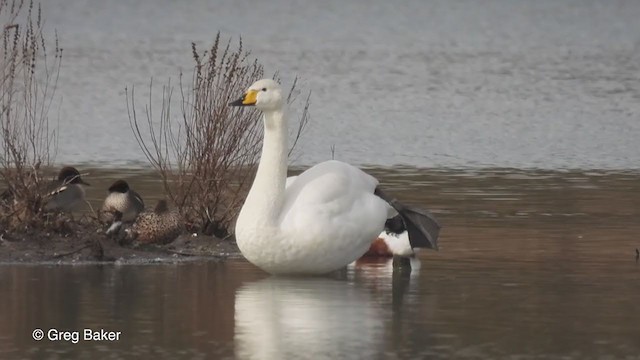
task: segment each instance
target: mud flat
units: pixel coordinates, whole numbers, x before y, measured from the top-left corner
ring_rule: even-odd
[[[133,264],[203,260],[220,260],[242,257],[234,239],[221,239],[211,236],[184,233],[171,243],[164,245],[149,244],[141,245],[121,245],[114,239],[106,236],[100,229],[87,225],[76,224],[73,233],[48,232],[43,230],[27,231],[21,234],[0,234],[0,264],[13,264],[17,263],[34,264],[46,263],[69,264],[93,262],[108,263]]]

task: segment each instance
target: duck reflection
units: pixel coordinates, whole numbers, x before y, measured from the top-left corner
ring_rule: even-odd
[[[421,261],[417,256],[408,258],[403,258],[403,262],[399,264],[391,258],[363,258],[352,264],[354,279],[369,288],[382,306],[384,311],[379,311],[384,317],[385,324],[384,347],[384,353],[391,357],[407,358],[411,350],[422,351],[428,348],[427,344],[433,344],[431,329],[427,324],[434,316],[434,312],[437,306],[437,294],[428,295],[423,292],[419,295],[421,286],[429,286],[426,278],[421,278],[423,274]]]
[[[271,277],[242,286],[236,293],[235,304],[235,342],[236,356],[243,359],[326,358],[339,358],[346,353],[368,358],[378,353],[384,331],[382,316],[369,291],[356,283],[323,278],[283,278]]]
[[[410,280],[416,282],[420,274],[421,262],[417,257],[403,258],[403,262],[400,267],[392,258],[362,258],[348,266],[353,280],[365,284],[368,288],[380,289],[386,292],[391,291],[393,298],[393,311],[401,309],[405,295],[409,289]]]

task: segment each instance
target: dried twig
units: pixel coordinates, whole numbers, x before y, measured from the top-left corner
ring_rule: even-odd
[[[33,1],[15,0],[0,0],[0,21],[2,32],[2,53],[0,60],[0,175],[7,187],[3,197],[0,201],[0,224],[9,229],[13,229],[36,221],[42,200],[41,195],[41,166],[51,165],[55,155],[56,129],[50,125],[48,116],[55,96],[62,58],[62,50],[58,45],[58,40],[56,35],[52,62],[46,44],[42,29],[41,7],[34,7]]]
[[[168,196],[181,212],[187,224],[193,224],[191,230],[223,237],[229,235],[231,224],[241,207],[253,174],[261,148],[262,128],[256,109],[229,107],[228,103],[244,92],[251,83],[263,76],[263,67],[256,61],[248,61],[250,53],[243,48],[242,38],[234,48],[230,41],[223,42],[219,33],[208,51],[200,52],[192,43],[192,55],[195,63],[192,77],[188,82],[180,73],[179,84],[179,117],[175,120],[170,113],[173,102],[173,89],[170,82],[162,89],[162,104],[158,116],[154,117],[151,107],[153,85],[149,90],[149,102],[142,117],[136,111],[134,89],[126,89],[128,114],[131,128],[138,143],[149,162],[158,172]],[[295,136],[294,147],[308,122],[308,98]],[[288,98],[293,102],[297,81],[295,81]]]

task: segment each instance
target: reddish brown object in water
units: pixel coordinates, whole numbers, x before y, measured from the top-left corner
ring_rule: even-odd
[[[362,257],[392,257],[393,255],[385,242],[382,238],[378,238],[374,240],[369,249]]]

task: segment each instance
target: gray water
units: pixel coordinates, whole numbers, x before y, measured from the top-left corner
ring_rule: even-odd
[[[243,37],[246,48],[265,65],[268,74],[278,71],[287,85],[298,75],[303,89],[312,91],[312,123],[300,146],[299,164],[310,164],[330,158],[332,144],[336,146],[336,158],[356,164],[391,165],[402,164],[423,167],[473,167],[638,169],[640,156],[640,86],[639,77],[640,1],[514,1],[504,0],[470,1],[297,1],[293,0],[153,1],[47,0],[43,7],[47,30],[57,29],[65,56],[58,92],[63,98],[59,106],[61,136],[57,160],[63,163],[99,163],[109,166],[144,164],[144,159],[128,129],[124,87],[136,85],[141,109],[144,104],[149,81],[153,76],[157,95],[170,77],[175,85],[181,70],[190,75],[192,66],[190,45],[192,41],[205,49],[219,30],[227,38]]]
[[[413,262],[412,273],[393,272],[390,260],[363,260],[349,266],[346,271],[326,278],[272,278],[243,260],[152,265],[58,265],[0,265],[0,359],[83,359],[87,358],[194,359],[228,358],[245,359],[345,359],[368,358],[495,359],[640,359],[640,266],[635,258],[635,249],[640,247],[640,175],[636,172],[577,171],[449,171],[406,168],[382,169],[368,169],[381,180],[386,189],[404,202],[431,209],[443,225],[439,252],[423,251]],[[126,177],[147,200],[162,191],[150,173],[93,170],[88,199],[97,206],[112,178]],[[31,335],[35,328],[83,332],[83,329],[121,331],[121,339],[113,342],[32,340]]]
[[[474,262],[427,259],[414,275],[392,274],[387,263],[363,263],[349,270],[343,278],[270,278],[244,262],[210,263],[152,266],[108,266],[44,267],[18,266],[2,269],[3,290],[10,290],[15,294],[2,300],[4,319],[1,327],[0,350],[3,359],[120,359],[137,357],[143,359],[201,359],[224,358],[251,359],[369,359],[373,358],[492,359],[498,358],[521,359],[625,359],[638,358],[637,267],[630,263],[617,265],[605,262],[551,266],[540,263],[520,264],[512,262],[496,263],[477,258]],[[34,328],[82,332],[77,345],[70,341],[32,340],[31,334]],[[121,332],[119,341],[86,341],[81,338],[85,328]],[[607,275],[597,271],[609,267]]]
[[[311,126],[299,145],[299,166],[331,158],[331,145],[336,145],[336,158],[358,164],[376,165],[367,169],[401,200],[432,210],[444,226],[440,252],[420,252],[411,274],[393,273],[387,260],[359,262],[333,277],[305,279],[271,278],[243,260],[139,266],[0,266],[0,359],[78,359],[93,358],[188,359],[383,358],[640,359],[640,284],[635,249],[640,247],[639,102],[640,1],[322,1],[143,1],[49,0],[43,4],[47,30],[57,29],[65,56],[59,86],[60,137],[57,162],[79,164],[91,174],[88,200],[98,207],[111,180],[125,177],[149,203],[164,196],[155,175],[139,168],[146,163],[129,130],[123,88],[135,84],[142,106],[150,77],[158,87],[170,77],[175,85],[180,70],[191,72],[190,42],[208,47],[217,31],[234,39],[242,35],[246,47],[266,66],[267,73],[279,71],[286,85],[299,75],[303,88],[312,91]],[[32,340],[33,329],[79,331],[84,329],[121,331],[121,339],[113,342]],[[138,170],[104,170],[127,165]]]

